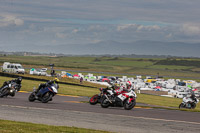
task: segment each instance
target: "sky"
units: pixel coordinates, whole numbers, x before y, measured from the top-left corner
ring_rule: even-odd
[[[175,42],[196,43],[200,43],[200,0],[0,0],[0,45],[1,51],[7,46],[11,46],[16,47],[20,45],[33,46],[31,45],[45,46],[74,45],[79,44],[83,45],[97,43],[105,41],[114,41],[122,43],[128,43],[143,40],[167,42]]]

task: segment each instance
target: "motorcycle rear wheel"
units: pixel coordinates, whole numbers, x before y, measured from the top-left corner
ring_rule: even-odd
[[[31,93],[29,97],[29,101],[32,102],[36,100],[35,95],[34,93]]]
[[[131,100],[131,102],[128,102],[128,98],[125,102],[124,107],[125,110],[131,110],[133,107],[134,109],[134,107],[136,104],[136,100]]]
[[[97,104],[98,102],[98,95],[97,94],[93,96],[92,96],[89,101],[90,104],[93,105]]]
[[[106,97],[103,97],[101,101],[101,107],[106,108],[108,108],[110,105],[110,103]]]
[[[46,103],[52,99],[53,95],[52,93],[48,92],[46,93],[42,96],[41,101],[42,103]]]

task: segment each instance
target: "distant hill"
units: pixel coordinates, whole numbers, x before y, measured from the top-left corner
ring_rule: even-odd
[[[200,49],[200,43],[193,43],[173,42],[164,42],[154,41],[142,40],[144,41],[139,41],[128,43],[122,43],[114,41],[104,41],[92,44],[81,45],[79,44],[67,44],[52,46],[47,45],[45,46],[37,45],[33,45],[29,46],[25,45],[14,47],[5,46],[2,50],[9,51],[28,51],[32,52],[51,53],[60,53],[64,54],[81,55],[87,54],[92,55],[101,55],[105,54],[116,55],[120,55],[124,54],[128,55],[132,54],[139,55],[164,55],[188,57],[200,57],[199,51]]]

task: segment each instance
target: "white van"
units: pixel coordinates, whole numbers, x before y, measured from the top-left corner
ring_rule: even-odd
[[[4,62],[2,69],[3,72],[14,73],[19,73],[24,74],[25,72],[25,71],[21,64],[17,64],[8,62]]]

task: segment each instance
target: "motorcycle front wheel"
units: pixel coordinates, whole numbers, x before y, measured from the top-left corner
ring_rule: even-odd
[[[32,102],[36,100],[35,98],[35,94],[33,93],[31,93],[29,97],[29,101]]]
[[[184,108],[184,106],[182,102],[179,106],[179,109]]]
[[[110,105],[110,103],[106,97],[103,97],[101,101],[101,107],[106,108],[108,108]]]
[[[93,105],[97,104],[98,102],[98,97],[100,96],[97,95],[95,95],[91,97],[89,101],[90,104]]]
[[[42,103],[46,103],[52,99],[53,95],[52,93],[48,92],[46,93],[42,96],[41,101]]]
[[[15,96],[15,92],[13,92],[9,95],[13,97]]]
[[[124,107],[125,110],[131,110],[133,107],[134,109],[134,107],[136,104],[136,100],[134,100],[134,99],[129,102],[128,100],[129,100],[128,98],[125,102]]]
[[[7,95],[8,95],[9,91],[8,88],[4,88],[4,89],[0,91],[0,96],[1,98]]]

